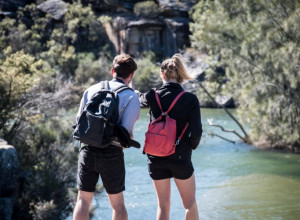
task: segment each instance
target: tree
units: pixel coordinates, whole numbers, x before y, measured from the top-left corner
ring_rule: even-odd
[[[299,69],[300,51],[300,3],[292,0],[250,1],[246,0],[238,1],[228,0],[216,1],[200,1],[193,9],[192,16],[194,23],[190,26],[192,33],[191,39],[193,47],[207,51],[210,56],[221,55],[221,62],[226,63],[226,75],[229,80],[227,88],[238,100],[240,104],[238,111],[240,118],[251,127],[250,137],[253,143],[275,147],[296,149],[300,147],[300,73]]]

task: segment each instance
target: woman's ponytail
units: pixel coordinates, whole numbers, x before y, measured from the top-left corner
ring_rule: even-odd
[[[167,79],[175,79],[178,83],[182,83],[183,81],[188,79],[192,79],[192,77],[188,74],[181,54],[174,54],[171,58],[164,61],[161,66],[161,70],[165,75]]]

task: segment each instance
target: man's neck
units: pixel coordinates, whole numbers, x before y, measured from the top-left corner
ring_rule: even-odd
[[[129,85],[130,81],[130,78],[124,79],[119,77],[115,77],[113,78],[118,79],[122,81],[123,82],[125,83],[123,84]]]

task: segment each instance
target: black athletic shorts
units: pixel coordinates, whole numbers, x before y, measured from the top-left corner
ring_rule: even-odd
[[[100,149],[87,146],[83,146],[80,151],[78,163],[77,184],[77,189],[84,191],[90,192],[94,192],[97,183],[100,175],[102,180],[103,185],[106,190],[107,194],[116,194],[121,192],[125,190],[125,174],[124,155],[122,147],[109,147],[104,149]]]
[[[184,161],[186,160],[169,159],[161,157],[153,157],[149,155],[148,158],[148,168],[150,176],[153,180],[160,180],[174,177],[174,178],[183,180],[191,177],[194,171],[194,169],[191,160]]]

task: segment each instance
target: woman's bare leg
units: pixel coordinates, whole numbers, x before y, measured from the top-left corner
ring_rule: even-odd
[[[198,210],[195,195],[196,190],[195,179],[194,174],[188,179],[184,180],[176,179],[174,178],[176,184],[182,199],[183,204],[186,211],[186,220],[198,220],[199,218]]]
[[[157,216],[157,220],[169,220],[170,204],[171,187],[170,183],[170,179],[165,179],[161,180],[153,180],[154,186],[156,191],[158,203]]]

